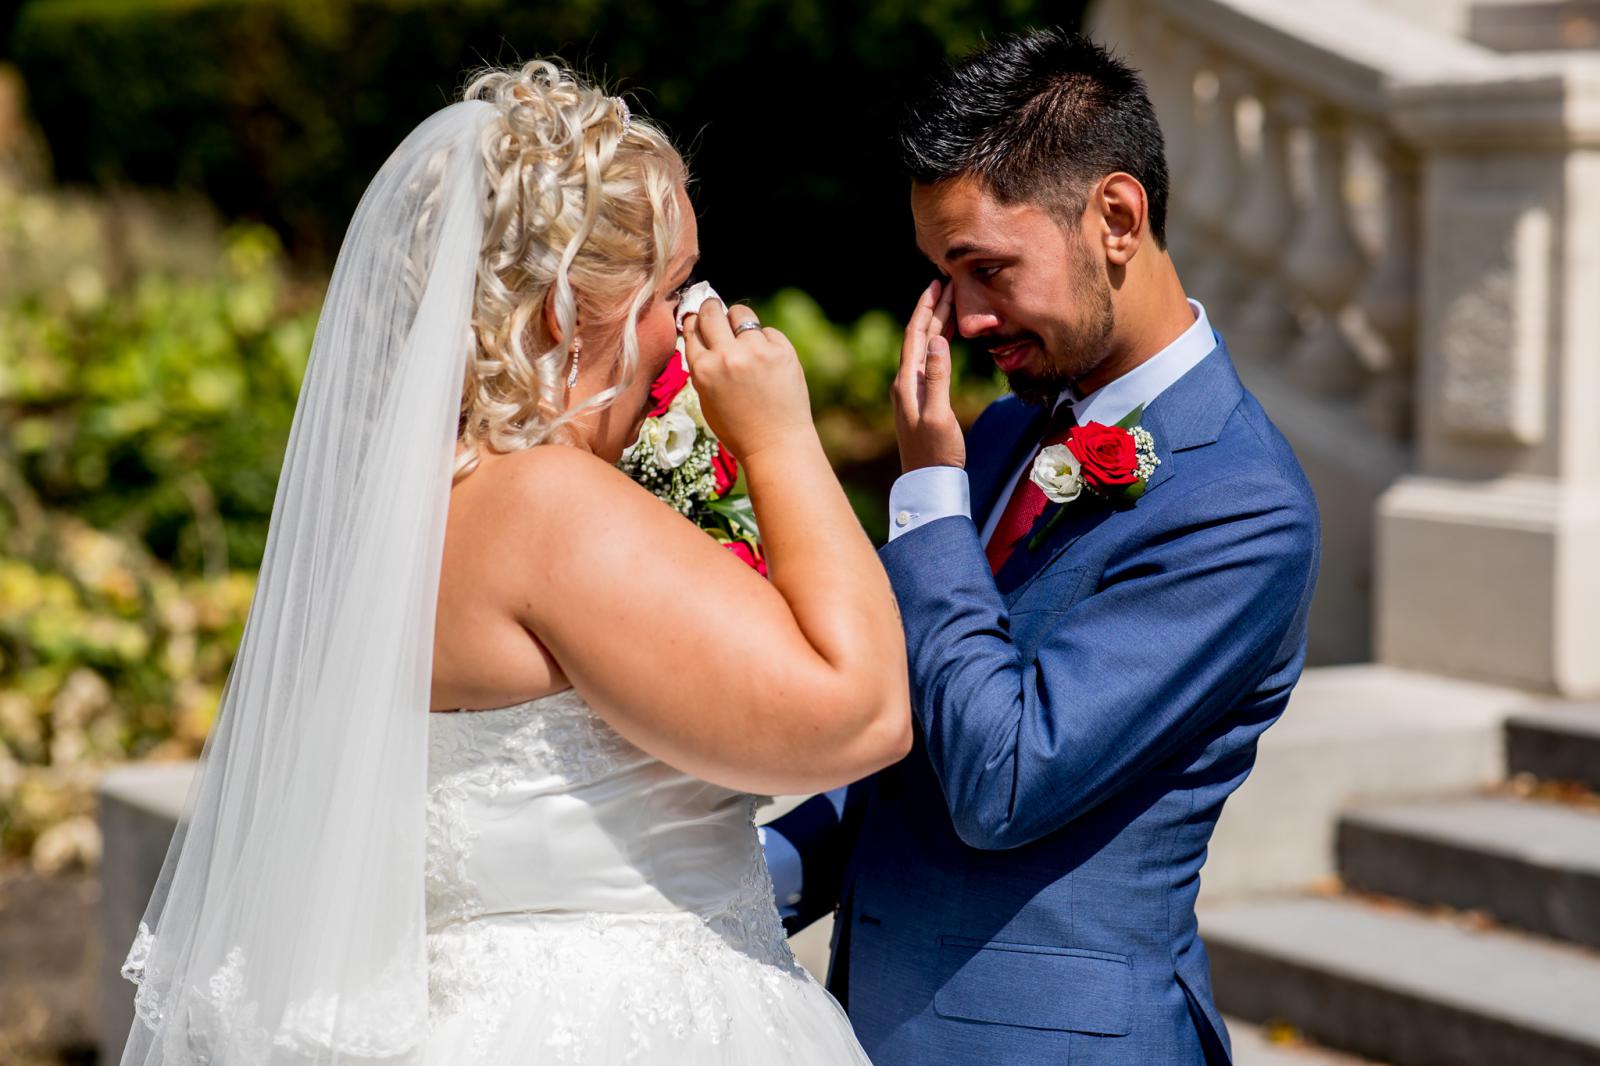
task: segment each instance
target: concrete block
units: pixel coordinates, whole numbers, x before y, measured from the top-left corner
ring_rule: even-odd
[[[1224,807],[1202,875],[1203,899],[1297,890],[1335,873],[1335,829],[1340,815],[1353,803],[1365,799],[1442,796],[1474,791],[1504,777],[1503,721],[1511,711],[1528,705],[1526,693],[1372,665],[1317,668],[1305,673],[1282,719],[1262,736],[1256,769]]]
[[[119,973],[157,880],[194,771],[193,762],[172,763],[132,764],[106,772],[99,789],[99,820],[104,842],[102,863],[99,931],[100,1062],[118,1063],[133,1020],[134,986]]]
[[[1530,932],[1600,948],[1600,814],[1549,803],[1490,798],[1470,798],[1445,802],[1385,806],[1351,813],[1342,822],[1339,835],[1339,869],[1350,887],[1453,908],[1483,910],[1503,922]]]
[[[1507,723],[1508,770],[1512,773],[1528,773],[1543,779],[1577,782],[1600,792],[1600,704],[1568,704],[1516,713]]]
[[[1357,1058],[1319,1047],[1301,1043],[1283,1044],[1273,1042],[1262,1027],[1233,1018],[1226,1018],[1233,1054],[1233,1066],[1379,1066],[1370,1060]]]
[[[1281,1020],[1321,1042],[1402,1066],[1596,1066],[1600,1059],[1600,958],[1583,950],[1501,931],[1468,931],[1446,921],[1339,899],[1308,898],[1258,901],[1208,908],[1201,913],[1201,928],[1210,953],[1215,994],[1221,1010],[1251,1021]]]

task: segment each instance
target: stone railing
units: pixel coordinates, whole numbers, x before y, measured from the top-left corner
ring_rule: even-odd
[[[1205,304],[1246,380],[1291,438],[1317,489],[1324,513],[1324,573],[1313,618],[1314,661],[1384,660],[1569,692],[1600,689],[1600,607],[1573,612],[1565,584],[1600,575],[1572,554],[1578,542],[1600,557],[1600,524],[1587,517],[1600,485],[1600,461],[1574,448],[1600,445],[1600,372],[1600,231],[1590,214],[1600,195],[1594,152],[1600,132],[1600,53],[1579,50],[1510,54],[1467,39],[1485,4],[1434,0],[1102,0],[1091,9],[1090,31],[1144,70],[1167,137],[1173,183],[1169,241],[1189,292]],[[1508,599],[1480,595],[1482,570],[1506,555],[1507,570],[1525,585],[1491,581]],[[1509,604],[1532,629],[1508,653],[1501,630]],[[1484,529],[1531,530],[1534,544],[1491,543]],[[1574,662],[1578,639],[1594,639],[1593,669]]]

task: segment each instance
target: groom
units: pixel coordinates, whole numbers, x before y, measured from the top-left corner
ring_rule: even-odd
[[[895,390],[903,474],[891,493],[891,539],[881,554],[904,613],[918,742],[908,758],[836,798],[818,797],[774,825],[768,841],[781,887],[787,856],[799,892],[779,890],[800,925],[838,906],[831,985],[877,1066],[971,1063],[1156,1066],[1229,1063],[1228,1037],[1215,1006],[1193,909],[1208,841],[1225,800],[1251,772],[1259,736],[1279,717],[1302,668],[1320,535],[1313,495],[1289,446],[1239,380],[1201,305],[1186,298],[1163,238],[1168,180],[1160,130],[1139,74],[1082,37],[1049,30],[1000,39],[955,64],[909,107],[900,133],[919,247],[946,280],[929,286],[908,328]],[[988,408],[964,440],[950,406],[949,338],[955,333],[991,353],[1015,393]],[[1149,459],[1121,424],[1143,426],[1157,463]]]

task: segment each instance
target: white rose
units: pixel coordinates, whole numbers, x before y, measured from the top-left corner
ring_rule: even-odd
[[[685,384],[681,391],[674,397],[669,408],[669,412],[677,412],[687,415],[699,429],[708,429],[702,410],[700,400],[692,382]]]
[[[1030,480],[1040,488],[1051,502],[1059,504],[1069,503],[1079,496],[1083,489],[1080,464],[1067,446],[1060,444],[1045,448],[1036,459],[1030,473]]]
[[[641,429],[641,441],[647,444],[653,451],[655,461],[658,466],[665,469],[674,469],[683,463],[691,453],[698,437],[698,427],[690,416],[678,410],[670,410],[658,418],[647,419]]]

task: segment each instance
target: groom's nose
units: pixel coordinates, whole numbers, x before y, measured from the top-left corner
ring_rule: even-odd
[[[969,339],[997,331],[1000,325],[1000,318],[987,308],[962,309],[958,306],[956,310],[956,321],[958,330],[961,336]]]
[[[969,339],[997,331],[1000,326],[1000,317],[995,312],[981,287],[962,284],[960,278],[951,280],[954,287],[952,312],[958,332],[962,337]]]

